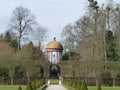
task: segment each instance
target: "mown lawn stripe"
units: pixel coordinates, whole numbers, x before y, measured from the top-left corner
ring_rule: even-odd
[[[0,85],[0,90],[18,90],[18,87],[21,86],[22,88],[22,90],[25,90],[26,86],[24,85]]]

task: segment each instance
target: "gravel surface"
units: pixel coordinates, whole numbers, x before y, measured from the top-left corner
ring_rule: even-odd
[[[51,85],[47,87],[46,90],[68,90],[66,88],[61,85]]]

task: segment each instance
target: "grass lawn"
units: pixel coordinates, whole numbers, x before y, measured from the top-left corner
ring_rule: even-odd
[[[0,90],[18,90],[19,85],[0,85]],[[22,90],[25,90],[26,86],[22,85],[21,84]]]
[[[103,90],[120,90],[120,87],[107,87],[103,86],[102,89]],[[97,87],[95,86],[88,86],[88,90],[97,90]],[[64,86],[69,90],[73,90],[74,89],[67,86]]]
[[[120,90],[120,87],[104,87],[103,85],[102,90]],[[88,90],[97,90],[97,87],[95,86],[88,86]]]
[[[50,84],[59,84],[59,80],[57,79],[51,79],[50,82]]]

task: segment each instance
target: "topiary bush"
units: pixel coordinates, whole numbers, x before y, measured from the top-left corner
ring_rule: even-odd
[[[35,90],[37,89],[35,83],[36,82],[32,82],[32,89]]]
[[[76,88],[76,81],[73,81],[72,86],[72,88]]]
[[[86,82],[83,80],[82,83],[80,90],[88,90]]]
[[[69,85],[70,86],[72,86],[73,82],[73,80],[70,80]]]
[[[39,88],[41,85],[40,80],[37,80],[35,84],[36,88]]]
[[[30,82],[29,81],[26,87],[26,90],[33,90],[32,86]]]
[[[41,79],[40,82],[40,86],[41,86],[45,84],[45,80],[43,79]]]
[[[20,86],[19,85],[18,90],[22,90],[22,87]]]
[[[97,90],[102,90],[101,85],[98,85]]]
[[[77,83],[76,90],[80,90],[82,84],[80,79]]]

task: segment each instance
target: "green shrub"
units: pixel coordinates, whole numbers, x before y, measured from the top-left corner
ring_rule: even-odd
[[[45,80],[43,78],[42,80],[41,78],[40,83],[41,86],[45,84]]]
[[[66,80],[65,82],[65,86],[66,84],[68,87],[69,83],[69,80]]]
[[[68,82],[67,86],[70,86],[70,80],[68,80]]]
[[[73,81],[71,80],[70,79],[69,86],[72,86]]]
[[[76,88],[76,81],[73,81],[72,86],[74,88]]]
[[[31,83],[29,81],[26,87],[26,90],[33,90],[32,87]]]
[[[77,83],[76,90],[80,90],[82,84],[80,79]]]
[[[101,85],[98,85],[98,86],[97,90],[102,90]]]
[[[40,86],[40,80],[37,80],[35,84],[36,88],[39,88]]]
[[[66,83],[66,85],[69,85],[69,80],[67,80]]]
[[[85,81],[82,81],[82,84],[80,90],[88,90],[87,86]]]
[[[37,89],[35,83],[36,82],[32,82],[32,89],[35,90]]]
[[[18,90],[22,90],[22,87],[20,86],[19,85]]]

